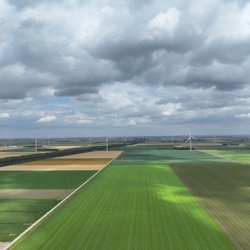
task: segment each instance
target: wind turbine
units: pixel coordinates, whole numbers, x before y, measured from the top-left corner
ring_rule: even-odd
[[[188,129],[189,133],[189,137],[186,142],[186,144],[189,140],[190,150],[191,152],[192,150],[192,139],[198,139],[192,136],[189,128]]]
[[[109,149],[109,145],[108,138],[106,138],[106,150],[108,153]]]
[[[35,141],[35,152],[37,153],[38,142],[36,138]]]

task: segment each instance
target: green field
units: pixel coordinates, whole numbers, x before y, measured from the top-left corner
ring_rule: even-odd
[[[132,151],[128,151],[119,158],[122,162],[122,160],[134,162],[159,162],[169,162],[174,161],[174,162],[201,161],[208,161],[217,160],[215,161],[221,160],[223,160],[218,157],[204,152],[197,151],[193,151],[191,152],[187,150],[136,150]]]
[[[202,152],[205,152],[210,154],[213,155],[223,158],[227,160],[231,160],[237,162],[243,163],[250,164],[250,150],[234,150],[236,151],[228,150],[202,150]]]
[[[208,163],[198,164],[192,163],[180,164],[171,164],[174,171],[189,188],[196,197],[198,197],[203,205],[223,227],[227,231],[231,238],[240,249],[250,249],[249,239],[250,229],[250,166],[234,163]]]
[[[185,249],[195,250],[205,249],[217,250],[229,250],[234,248],[230,240],[206,212],[189,191],[177,177],[168,165],[161,161],[172,160],[176,157],[181,160],[195,158],[206,158],[215,159],[215,157],[199,152],[186,152],[180,151],[176,152],[171,150],[171,152],[136,152],[132,154],[125,154],[97,176],[93,182],[75,195],[50,216],[33,231],[23,238],[13,249],[59,249],[118,250],[164,250],[168,249],[173,250]],[[159,160],[158,162],[148,164],[149,158],[151,162]]]
[[[76,188],[94,174],[97,171],[2,171],[0,174],[0,189],[69,189]]]
[[[7,199],[5,200],[1,199],[0,202],[0,241],[9,241],[15,238],[35,221],[40,218],[43,214],[56,205],[58,201],[52,200],[38,200],[40,199],[32,200],[25,199],[19,200],[13,200]]]

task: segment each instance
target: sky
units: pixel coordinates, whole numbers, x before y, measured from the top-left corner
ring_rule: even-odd
[[[166,1],[156,0],[31,0],[0,0],[0,138],[21,137],[57,137],[114,136],[180,135],[188,134],[188,126],[194,135],[250,134],[250,1],[238,0],[172,0]]]

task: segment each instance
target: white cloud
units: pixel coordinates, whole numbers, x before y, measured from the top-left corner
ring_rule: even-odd
[[[245,113],[247,114],[243,114],[235,115],[236,118],[245,118],[249,119],[250,117],[250,113]]]
[[[181,104],[179,103],[167,103],[169,104],[161,105],[162,107],[162,111],[163,109],[162,114],[165,116],[170,116],[176,114],[177,111],[181,108]]]
[[[0,113],[0,118],[12,118],[1,121],[1,125],[15,124],[17,133],[26,128],[30,130],[39,128],[38,124],[47,124],[48,130],[63,127],[76,134],[77,128],[92,129],[93,133],[107,129],[112,133],[117,127],[126,129],[126,126],[133,126],[133,132],[137,127],[152,126],[152,131],[159,132],[157,126],[164,126],[193,122],[198,124],[225,123],[236,122],[240,124],[248,121],[249,116],[250,90],[248,76],[248,71],[250,64],[250,4],[246,1],[194,0],[162,1],[104,0],[100,2],[86,0],[60,1],[30,1],[0,0],[0,31],[1,35],[0,46],[0,110],[6,113]],[[6,132],[2,128],[1,133]],[[147,130],[141,129],[141,133]]]
[[[7,113],[0,113],[0,118],[5,119],[5,118],[9,118],[11,116]]]
[[[172,33],[176,28],[179,22],[180,17],[180,13],[178,9],[174,7],[171,8],[165,12],[161,12],[154,17],[149,23],[148,26],[149,28],[164,31]]]
[[[37,119],[37,123],[48,123],[52,122],[56,120],[56,116],[52,115],[47,116],[41,117],[38,121]]]
[[[81,116],[77,121],[78,124],[89,124],[93,122],[88,118],[84,116]]]

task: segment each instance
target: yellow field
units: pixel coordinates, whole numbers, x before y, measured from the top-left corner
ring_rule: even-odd
[[[84,146],[47,146],[46,148],[50,149],[54,149],[63,150],[77,148],[82,147]]]
[[[85,159],[92,158],[99,159],[97,158],[105,159],[105,158],[109,159],[117,157],[123,151],[107,151],[109,152],[103,151],[92,151],[94,152],[90,152],[78,154],[72,155],[71,156],[59,157],[62,159]]]

